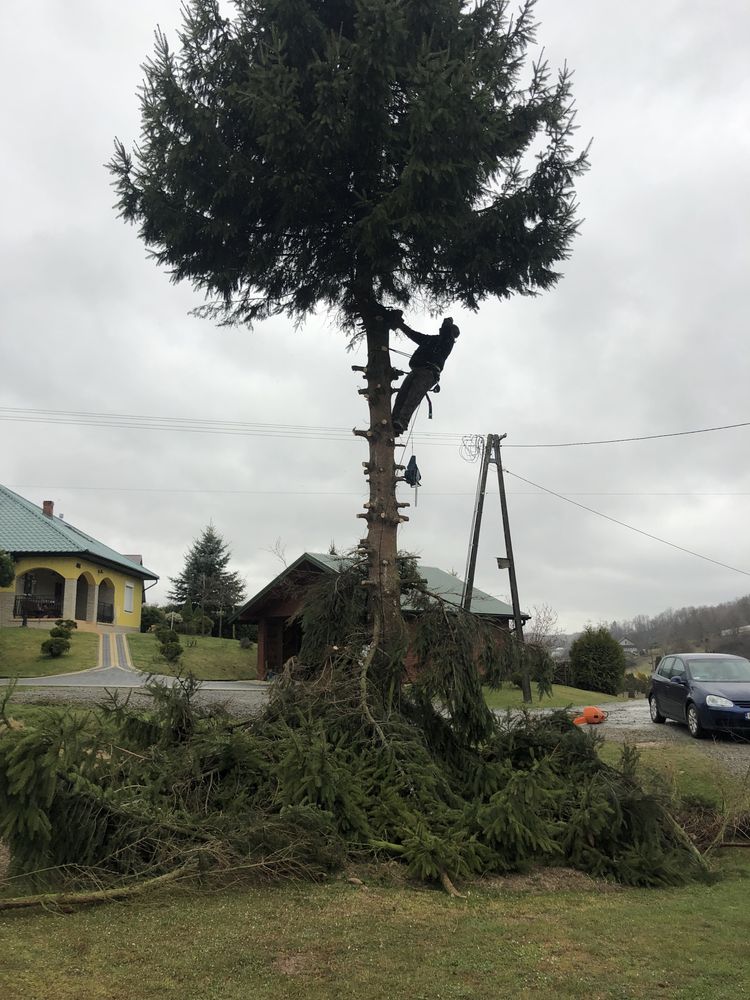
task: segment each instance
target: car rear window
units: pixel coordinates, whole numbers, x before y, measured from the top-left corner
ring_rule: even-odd
[[[689,665],[692,678],[697,681],[728,682],[735,681],[740,682],[745,681],[750,682],[750,660],[739,659],[690,659]]]

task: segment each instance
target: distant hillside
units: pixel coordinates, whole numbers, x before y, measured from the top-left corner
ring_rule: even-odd
[[[653,617],[641,615],[629,620],[611,622],[608,627],[613,636],[619,640],[627,637],[641,649],[646,650],[653,647],[674,650],[709,649],[722,652],[735,652],[741,655],[750,655],[750,629],[743,628],[750,625],[750,594],[732,601],[713,606],[686,607],[675,610],[669,609]]]

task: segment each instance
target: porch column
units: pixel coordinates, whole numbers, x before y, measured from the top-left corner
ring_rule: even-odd
[[[257,647],[257,669],[256,674],[258,680],[265,680],[266,676],[266,658],[267,636],[266,618],[259,620],[258,626]]]
[[[0,591],[0,627],[5,627],[10,626],[13,622],[13,612],[15,600],[15,591]]]
[[[96,622],[96,617],[98,593],[98,583],[96,584],[87,584],[86,622]]]
[[[65,619],[75,620],[76,601],[77,589],[77,579],[65,579],[64,586],[62,613],[62,618]]]

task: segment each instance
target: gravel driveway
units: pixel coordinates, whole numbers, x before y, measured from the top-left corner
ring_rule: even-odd
[[[609,712],[607,721],[597,728],[605,739],[647,746],[670,745],[685,745],[699,750],[737,776],[744,777],[750,770],[750,743],[728,735],[720,734],[701,740],[691,738],[686,726],[669,721],[660,725],[651,722],[648,703],[645,698],[615,704],[611,703],[601,706]]]
[[[242,718],[254,714],[267,700],[268,685],[261,682],[236,682],[243,687],[232,687],[233,682],[207,682],[207,686],[199,691],[196,697],[199,704],[209,707],[218,706],[223,707],[232,715]],[[32,703],[50,705],[96,706],[106,699],[108,688],[104,685],[67,687],[58,686],[17,687],[13,694],[12,703]],[[129,697],[132,705],[146,707],[150,700],[150,695],[141,688],[133,687],[122,689],[118,687],[120,697]]]

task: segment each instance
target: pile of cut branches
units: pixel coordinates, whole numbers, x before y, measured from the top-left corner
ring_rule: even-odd
[[[258,716],[242,722],[196,705],[197,682],[183,677],[170,688],[151,683],[152,705],[144,711],[114,697],[87,716],[52,708],[37,724],[0,731],[0,838],[9,845],[15,872],[95,873],[99,889],[180,871],[229,872],[247,870],[318,877],[341,868],[346,862],[398,858],[416,879],[439,880],[449,889],[455,879],[521,870],[533,864],[565,865],[634,885],[673,885],[702,872],[702,858],[671,816],[667,799],[643,789],[634,751],[626,750],[617,769],[600,761],[595,738],[576,727],[565,713],[495,717],[485,709],[474,662],[477,655],[491,657],[468,617],[447,614],[439,604],[424,611],[429,635],[415,640],[422,666],[410,686],[364,672],[369,657],[351,620],[339,635],[333,619],[309,618],[306,634],[322,666],[312,671],[304,654],[274,684],[268,706]],[[349,584],[339,577],[323,603],[339,600]]]

